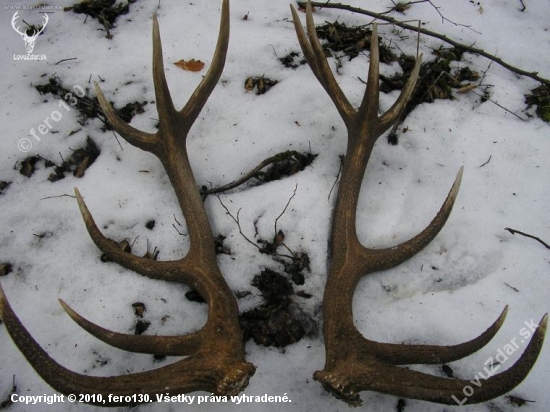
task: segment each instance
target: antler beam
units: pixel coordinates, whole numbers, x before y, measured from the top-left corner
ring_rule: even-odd
[[[224,0],[218,41],[212,64],[208,72],[183,109],[178,112],[174,107],[168,88],[164,72],[160,34],[156,15],[153,20],[153,75],[160,126],[156,133],[148,134],[131,127],[119,117],[96,84],[96,92],[101,106],[113,128],[131,144],[156,155],[164,166],[176,194],[188,227],[190,247],[186,256],[179,260],[162,262],[143,258],[121,251],[114,242],[101,233],[79,192],[75,189],[79,207],[89,234],[96,245],[108,258],[124,267],[150,278],[188,284],[200,293],[209,305],[209,318],[201,330],[184,336],[135,336],[108,331],[82,317],[61,300],[61,305],[76,323],[93,335],[109,344],[128,351],[163,355],[186,356],[188,357],[156,370],[113,377],[90,377],[70,371],[53,360],[32,337],[13,312],[0,286],[0,314],[14,342],[41,377],[56,390],[66,394],[132,395],[137,394],[168,394],[174,395],[201,390],[220,395],[232,395],[243,391],[256,368],[245,360],[244,345],[238,319],[238,307],[236,299],[223,277],[217,265],[213,235],[187,155],[186,140],[190,129],[221,76],[227,52],[229,35],[229,0]],[[114,404],[91,402],[103,406],[121,406],[121,402]]]
[[[314,378],[335,396],[353,406],[361,405],[360,391],[372,391],[445,404],[455,404],[455,399],[464,399],[462,389],[471,383],[466,380],[437,377],[395,366],[406,364],[437,364],[457,360],[474,353],[488,343],[502,325],[507,312],[507,307],[492,325],[478,337],[468,342],[453,346],[415,345],[404,345],[376,342],[363,337],[354,325],[352,309],[353,294],[360,279],[365,275],[395,267],[421,251],[440,231],[449,217],[459,189],[462,173],[461,168],[445,201],[434,219],[420,234],[401,244],[387,249],[368,249],[361,244],[356,234],[356,212],[359,194],[366,167],[377,139],[397,121],[413,91],[419,72],[422,55],[418,58],[405,87],[391,108],[379,116],[379,50],[376,24],[372,31],[368,82],[360,107],[356,110],[344,95],[331,71],[316,33],[310,0],[306,12],[307,35],[295,10],[291,7],[296,33],[303,52],[311,69],[334,103],[348,130],[348,144],[332,219],[330,242],[330,266],[324,297],[323,308],[326,361],[324,370],[315,372]],[[519,384],[527,375],[533,366],[542,347],[548,316],[544,315],[526,350],[518,361],[506,371],[488,378],[465,403],[482,402],[504,394]]]

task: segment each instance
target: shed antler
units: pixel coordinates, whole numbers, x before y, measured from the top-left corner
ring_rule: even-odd
[[[147,400],[130,395],[149,394],[152,402],[155,394],[180,394],[200,390],[221,395],[232,395],[242,391],[255,371],[255,367],[246,361],[242,336],[238,320],[238,307],[235,297],[225,281],[217,265],[213,235],[189,162],[186,149],[186,139],[190,129],[217,83],[224,67],[229,37],[229,1],[223,0],[221,26],[214,57],[210,69],[183,109],[178,111],[174,108],[167,85],[164,72],[160,35],[156,15],[153,24],[153,75],[160,126],[156,133],[150,134],[134,129],[119,118],[96,84],[96,92],[102,108],[113,128],[131,144],[156,155],[163,164],[175,191],[188,227],[190,246],[188,254],[180,260],[161,262],[135,256],[120,250],[113,241],[101,234],[77,189],[75,194],[88,231],[96,245],[109,259],[144,276],[165,281],[186,283],[198,291],[210,306],[208,319],[202,330],[182,336],[134,336],[109,331],[94,324],[80,316],[61,300],[61,304],[74,321],[90,333],[109,344],[127,351],[187,357],[169,365],[155,370],[114,377],[90,377],[73,372],[60,365],[49,356],[32,337],[16,317],[0,287],[0,314],[13,340],[30,363],[46,382],[61,393],[129,396],[128,404]],[[95,396],[87,399],[102,406],[113,406]]]
[[[331,261],[323,302],[324,334],[326,349],[326,362],[324,370],[315,372],[314,378],[336,397],[354,406],[362,404],[358,392],[367,390],[445,404],[482,402],[504,394],[516,386],[526,377],[536,360],[542,346],[547,323],[547,315],[544,316],[521,358],[506,371],[489,377],[464,401],[463,388],[472,384],[467,380],[442,378],[395,366],[406,364],[440,364],[463,358],[477,351],[489,342],[498,331],[505,319],[507,308],[487,330],[475,339],[455,346],[407,345],[376,342],[363,337],[353,324],[352,303],[354,291],[361,276],[397,266],[423,249],[439,232],[449,216],[459,189],[462,173],[461,169],[442,207],[428,227],[415,237],[397,246],[386,249],[369,249],[360,244],[356,232],[356,209],[364,172],[376,141],[389,127],[397,121],[413,91],[419,72],[421,56],[417,60],[405,87],[392,107],[379,117],[379,51],[376,24],[372,32],[370,63],[367,87],[359,109],[355,110],[338,85],[325,58],[315,30],[311,5],[309,0],[306,11],[307,36],[295,10],[291,5],[294,23],[300,45],[311,69],[334,103],[348,130],[347,150],[332,220],[330,257]]]

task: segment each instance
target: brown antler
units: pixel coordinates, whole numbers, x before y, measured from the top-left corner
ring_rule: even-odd
[[[113,377],[92,377],[79,374],[66,369],[51,358],[32,337],[16,317],[0,287],[0,314],[13,340],[30,363],[46,382],[61,393],[103,395],[102,401],[96,396],[88,399],[101,406],[121,406],[123,402],[109,403],[108,394],[127,396],[147,393],[153,402],[155,394],[180,394],[200,390],[221,395],[231,395],[243,391],[256,368],[246,361],[242,336],[238,320],[238,308],[236,300],[217,266],[213,234],[189,162],[186,150],[186,138],[191,127],[219,79],[225,62],[229,33],[229,1],[223,0],[221,26],[213,62],[208,72],[183,109],[179,112],[174,108],[167,85],[164,72],[160,35],[156,15],[153,26],[153,74],[160,125],[157,133],[150,134],[134,129],[119,118],[96,84],[97,97],[112,127],[131,144],[156,155],[163,164],[175,191],[188,227],[190,246],[188,254],[180,260],[161,262],[135,256],[120,250],[113,241],[102,235],[79,193],[75,190],[80,210],[91,238],[101,251],[113,261],[144,276],[167,281],[186,283],[198,291],[209,304],[209,318],[201,330],[184,336],[134,336],[108,331],[86,320],[60,300],[62,306],[77,323],[90,333],[109,344],[127,351],[188,357],[164,367],[145,372]],[[131,404],[147,400],[133,396],[124,403]]]
[[[291,9],[299,42],[312,71],[333,101],[348,130],[348,145],[333,216],[329,251],[331,262],[324,297],[323,307],[326,362],[324,370],[315,372],[314,378],[335,396],[354,406],[362,404],[358,392],[366,390],[446,404],[481,402],[502,395],[516,386],[526,377],[536,360],[542,346],[547,323],[547,314],[543,317],[527,348],[519,360],[507,371],[488,377],[466,400],[462,390],[472,382],[460,379],[446,379],[394,366],[406,364],[440,364],[460,359],[480,349],[492,339],[503,323],[507,312],[506,307],[494,324],[478,337],[468,342],[453,346],[405,345],[375,342],[363,337],[353,324],[352,299],[358,282],[362,276],[399,265],[423,249],[439,232],[449,216],[457,195],[462,175],[462,167],[439,212],[426,229],[405,243],[386,249],[369,249],[360,244],[356,232],[356,211],[359,194],[365,170],[376,140],[397,121],[413,91],[419,72],[421,56],[417,61],[405,87],[395,103],[388,111],[379,116],[379,51],[376,25],[373,26],[368,81],[364,97],[358,110],[354,109],[338,85],[325,58],[314,27],[311,4],[308,0],[306,13],[307,35],[293,6]]]

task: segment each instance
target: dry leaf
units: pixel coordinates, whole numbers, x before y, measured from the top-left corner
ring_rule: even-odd
[[[255,79],[252,77],[248,77],[245,82],[245,90],[250,91],[254,89],[255,85]]]
[[[203,69],[204,65],[203,61],[192,59],[187,61],[182,59],[182,60],[175,62],[174,64],[184,70],[195,72],[197,72]]]
[[[472,90],[476,89],[478,86],[475,84],[466,84],[458,89],[458,93],[463,94],[467,93]]]

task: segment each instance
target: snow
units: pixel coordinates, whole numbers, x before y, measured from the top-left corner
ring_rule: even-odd
[[[93,82],[102,79],[101,88],[117,107],[136,100],[154,101],[151,70],[151,15],[158,12],[163,44],[166,75],[176,106],[182,107],[204,74],[185,72],[170,63],[194,57],[210,64],[217,36],[219,1],[138,1],[117,22],[110,41],[97,21],[75,13],[52,10],[46,31],[37,40],[34,54],[47,54],[47,61],[13,61],[12,54],[24,54],[23,42],[10,26],[14,10],[0,9],[2,48],[1,157],[0,180],[13,182],[1,196],[0,261],[11,261],[14,271],[0,281],[19,319],[55,360],[74,371],[103,377],[159,367],[151,356],[123,352],[94,339],[71,321],[56,300],[61,297],[83,316],[111,330],[132,334],[135,318],[130,303],[144,301],[151,334],[176,334],[198,329],[206,320],[206,308],[182,297],[189,288],[145,278],[111,263],[103,264],[86,231],[72,193],[77,186],[107,237],[135,239],[134,253],[144,254],[148,245],[160,247],[160,260],[182,257],[189,245],[174,229],[175,220],[185,223],[159,160],[102,131],[98,120],[79,126],[76,110],[68,111],[39,142],[29,132],[60,106],[57,98],[39,95],[33,86],[56,74],[66,87],[78,86],[91,91]],[[483,369],[484,362],[511,341],[532,318],[536,323],[550,308],[548,296],[549,251],[536,241],[504,231],[507,226],[550,240],[550,126],[536,117],[522,121],[509,112],[528,118],[523,96],[539,84],[492,63],[483,84],[492,84],[492,98],[508,111],[471,93],[417,107],[407,118],[398,146],[389,146],[381,136],[369,164],[359,202],[357,230],[365,246],[390,246],[409,238],[426,226],[438,209],[462,164],[465,172],[457,202],[446,227],[425,250],[397,268],[365,277],[357,288],[353,302],[356,325],[367,338],[396,343],[456,344],[475,337],[492,323],[507,304],[511,309],[499,334],[481,351],[451,365],[457,377],[472,378]],[[233,0],[231,7],[231,40],[223,77],[194,126],[187,144],[197,183],[217,186],[235,180],[269,156],[289,149],[320,154],[311,166],[291,177],[257,187],[221,195],[225,205],[240,217],[244,231],[253,237],[255,219],[261,236],[270,237],[273,224],[297,186],[296,195],[278,224],[291,248],[309,253],[312,263],[302,290],[313,295],[311,299],[296,298],[303,309],[321,324],[320,309],[326,274],[326,248],[334,194],[329,198],[345,148],[345,129],[334,106],[306,64],[294,70],[283,67],[277,59],[299,48],[286,2],[262,0]],[[462,26],[443,20],[429,3],[414,4],[400,20],[422,19],[424,27],[495,54],[511,64],[550,78],[550,15],[545,1],[527,2],[523,13],[519,0],[477,2],[433,2],[444,16]],[[324,350],[321,336],[311,336],[282,350],[246,343],[247,359],[258,367],[245,395],[287,395],[292,403],[200,404],[155,403],[131,408],[136,411],[347,410],[347,406],[324,391],[311,375],[324,366]],[[218,257],[221,269],[233,291],[251,290],[255,295],[238,301],[242,311],[262,302],[250,280],[265,267],[281,270],[280,265],[248,244],[213,195],[205,203],[215,234],[223,233],[233,255]],[[35,396],[55,393],[31,368],[0,324],[0,401],[9,396],[14,375],[18,394]],[[46,180],[51,170],[42,166],[28,179],[15,166],[28,155],[37,154],[59,162],[90,137],[100,146],[101,155],[81,180],[71,176],[52,184]],[[550,373],[550,350],[547,342],[527,379],[509,394],[532,401],[525,410],[548,411],[550,406],[547,378]],[[367,77],[367,53],[345,64],[337,79],[353,105],[359,104],[364,86],[356,77]],[[348,25],[370,23],[370,18],[340,10],[323,9],[315,14],[316,23],[338,19]],[[363,391],[364,411],[396,410],[397,397]],[[27,406],[16,402],[8,411],[96,411],[94,406],[65,404]],[[246,77],[263,75],[280,82],[261,97],[243,90]],[[513,410],[505,396],[487,403],[462,407],[464,411]],[[398,41],[390,26],[380,26],[379,33],[407,52],[416,49],[416,37]],[[152,103],[131,124],[153,132],[157,115]],[[380,12],[393,5],[388,0],[356,1],[352,5]],[[405,411],[441,411],[442,406],[408,399]],[[467,65],[480,72],[488,69],[489,60],[466,53]],[[421,47],[426,59],[441,41],[422,36]],[[381,95],[381,109],[387,109],[398,94]],[[29,138],[33,148],[25,154],[17,146],[20,139]],[[21,11],[24,20],[40,23],[38,12]],[[441,376],[438,366],[421,366],[417,369]],[[502,367],[508,368],[524,349],[525,343]],[[143,227],[150,218],[157,222],[152,232]],[[381,70],[390,74],[397,68],[382,65]],[[16,0],[6,0],[4,4],[22,4]]]

